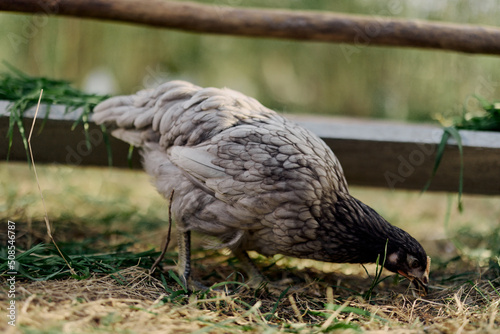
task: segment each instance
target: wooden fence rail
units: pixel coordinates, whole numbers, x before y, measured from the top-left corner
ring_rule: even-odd
[[[243,8],[216,5],[208,5],[185,1],[150,0],[146,2],[135,0],[59,0],[55,1],[35,0],[1,0],[0,11],[35,13],[43,15],[57,15],[125,22],[204,33],[228,34],[232,35],[303,40],[343,43],[356,45],[412,47],[438,49],[471,53],[500,54],[500,29],[496,27],[401,19],[378,16],[351,15],[331,12],[287,10]]]

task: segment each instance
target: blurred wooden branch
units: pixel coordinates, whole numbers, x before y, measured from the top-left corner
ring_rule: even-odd
[[[327,12],[239,8],[186,2],[155,0],[144,1],[133,0],[1,0],[0,10],[17,12],[34,13],[45,15],[57,15],[118,21],[197,32],[259,37],[291,39],[343,43],[361,46],[391,46],[425,48],[484,54],[500,54],[500,29],[496,27],[480,26],[414,20],[396,19],[386,17],[351,15]]]

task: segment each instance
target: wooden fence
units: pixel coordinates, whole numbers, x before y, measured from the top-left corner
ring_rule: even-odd
[[[341,162],[349,184],[400,189],[422,189],[431,174],[437,149],[443,130],[437,126],[408,124],[385,121],[362,121],[343,118],[338,118],[285,115],[317,134],[331,147]],[[65,115],[63,107],[53,106],[42,131],[35,130],[31,141],[37,163],[55,163],[86,166],[108,166],[108,152],[104,136],[100,128],[91,122],[89,129],[89,140],[88,144],[81,124],[74,131],[69,130],[82,111],[80,109]],[[461,130],[464,154],[464,192],[469,193],[500,195],[500,133]],[[430,189],[440,191],[457,191],[460,166],[459,154],[456,142],[449,140],[443,160]],[[112,152],[113,167],[128,167],[128,144],[111,137],[109,142]],[[9,160],[26,161],[27,156],[19,134],[16,130]],[[7,101],[0,103],[0,133],[7,133],[8,125]],[[34,114],[34,108],[25,113],[24,125],[26,129],[30,128]],[[46,108],[42,106],[38,116],[40,120],[35,127],[40,128],[46,115]],[[136,151],[131,160],[133,168],[140,168],[140,158]],[[6,160],[7,145],[0,145],[0,159]]]

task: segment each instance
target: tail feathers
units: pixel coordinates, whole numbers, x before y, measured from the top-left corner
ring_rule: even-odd
[[[142,138],[141,133],[143,132],[136,130],[127,130],[121,128],[117,129],[116,129],[111,132],[113,136],[136,147],[141,147],[144,145],[144,141]]]
[[[154,114],[154,110],[148,109],[144,107],[134,107],[132,103],[125,104],[132,99],[128,96],[119,96],[105,101],[94,108],[93,121],[98,124],[102,124],[116,126],[122,128],[133,128],[131,127],[139,128],[144,127],[144,117],[147,114]],[[108,105],[104,103],[109,102]],[[141,125],[143,126],[136,126]]]
[[[154,89],[147,89],[140,91],[133,95],[113,97],[101,103],[94,108],[93,120],[98,124],[103,124],[121,128],[133,128],[140,129],[150,127],[153,123],[153,128],[158,131],[158,124],[164,114],[172,105],[184,100],[187,100],[201,88],[190,83],[182,81],[172,81],[161,85]],[[157,112],[161,109],[164,112]]]
[[[136,147],[146,147],[151,148],[157,147],[160,137],[158,133],[150,129],[142,130],[129,129],[117,128],[119,129],[112,130],[111,134],[115,137]]]
[[[134,145],[143,147],[157,144],[164,149],[172,145],[195,145],[220,132],[237,124],[243,119],[266,119],[275,114],[253,99],[242,94],[228,89],[202,88],[184,81],[172,81],[163,84],[154,89],[140,91],[133,95],[113,97],[101,103],[94,108],[93,120],[98,124],[105,124],[112,132],[114,136]]]

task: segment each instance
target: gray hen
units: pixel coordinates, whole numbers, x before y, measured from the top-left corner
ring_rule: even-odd
[[[154,178],[157,189],[166,199],[175,188],[175,194],[171,207],[177,226],[179,241],[179,273],[187,283],[190,275],[190,232],[194,231],[220,239],[219,247],[227,247],[238,257],[252,277],[263,278],[246,253],[251,249],[269,257],[275,254],[333,262],[366,263],[374,261],[387,250],[386,268],[403,275],[427,290],[430,260],[421,245],[405,231],[391,225],[372,209],[350,195],[341,165],[329,147],[314,134],[261,105],[258,101],[230,89],[202,88],[184,81],[171,81],[153,90],[142,90],[135,95],[114,97],[95,107],[94,122],[112,127],[114,136],[141,148],[145,170]]]

